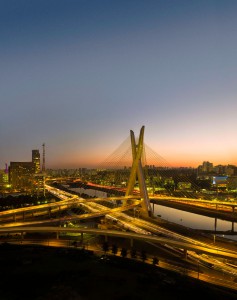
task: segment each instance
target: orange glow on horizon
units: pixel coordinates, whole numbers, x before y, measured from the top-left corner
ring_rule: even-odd
[[[153,165],[157,167],[187,167],[196,168],[201,165],[204,161],[208,161],[214,165],[212,166],[223,165],[233,165],[237,166],[237,159],[235,149],[227,152],[226,150],[220,147],[214,147],[214,150],[195,147],[191,149],[182,145],[182,147],[171,147],[159,148],[159,154],[151,149],[145,149],[145,154],[146,158],[144,164],[149,165]],[[132,166],[132,160],[131,153],[123,155],[114,152],[107,154],[105,149],[92,148],[88,151],[79,153],[75,152],[57,156],[51,154],[46,160],[46,168],[70,168],[74,169],[81,168],[111,168],[115,167],[120,168]]]
[[[61,168],[71,169],[84,168],[94,169],[99,168],[118,168],[129,167],[133,164],[132,163],[126,162],[121,162],[117,163],[113,162],[107,163],[104,161],[99,161],[99,159],[95,158],[93,159],[83,160],[79,161],[79,160],[76,161],[72,159],[70,161],[68,160],[64,162],[60,161],[60,163],[59,163],[55,161],[53,164],[49,163],[47,167],[48,168],[56,169]],[[200,164],[201,166],[204,161],[210,161],[208,162],[213,163],[213,166],[222,165],[233,165],[237,166],[237,162],[222,160],[223,161],[208,159],[202,159],[197,161],[181,160],[177,161],[173,160],[160,162],[160,163],[156,161],[146,161],[146,165],[154,165],[155,167],[159,167],[180,168],[178,167],[197,168]]]

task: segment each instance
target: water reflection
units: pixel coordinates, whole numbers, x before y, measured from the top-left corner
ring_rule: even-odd
[[[232,230],[232,222],[219,219],[217,219],[213,218],[192,213],[176,209],[155,204],[154,207],[154,214],[155,216],[160,215],[162,219],[191,228],[195,229],[208,230],[215,230],[215,225],[217,231],[225,231]],[[237,232],[236,235],[228,235],[222,236],[229,239],[237,240]],[[237,231],[237,225],[235,222],[234,225],[234,230]]]

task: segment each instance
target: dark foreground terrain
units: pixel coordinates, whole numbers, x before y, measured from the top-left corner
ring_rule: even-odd
[[[237,293],[228,291],[204,284],[198,281],[168,271],[164,271],[158,266],[149,265],[144,263],[121,257],[109,256],[108,260],[99,258],[89,251],[70,248],[64,249],[35,246],[12,245],[3,242],[0,246],[0,264],[1,268],[0,277],[0,299],[13,300],[17,299],[58,300],[84,300],[101,299],[105,300],[134,299],[141,300],[158,299],[192,299],[192,297],[204,297],[209,300],[226,299],[237,299]]]

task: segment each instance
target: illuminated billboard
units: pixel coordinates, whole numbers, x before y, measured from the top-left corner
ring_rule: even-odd
[[[213,176],[213,179],[212,184],[217,186],[219,187],[224,186],[222,187],[226,187],[227,183],[228,176]]]

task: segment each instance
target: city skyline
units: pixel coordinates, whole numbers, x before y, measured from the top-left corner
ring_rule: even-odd
[[[204,161],[209,161],[216,165],[237,165],[237,144],[235,136],[236,120],[235,116],[237,89],[235,76],[237,69],[237,38],[235,34],[237,1],[159,1],[118,1],[111,3],[107,1],[42,1],[35,3],[27,0],[17,1],[2,1],[0,3],[0,34],[1,38],[0,55],[1,66],[0,77],[1,116],[0,121],[0,169],[12,161],[29,161],[31,149],[39,149],[42,157],[42,143],[46,144],[46,168],[61,168],[98,167],[129,135],[129,131],[133,130],[138,137],[140,127],[145,126],[145,143],[168,162],[171,166],[196,167]]]
[[[74,167],[55,167],[57,168],[51,167],[45,168],[45,158],[43,155],[44,150],[40,151],[39,149],[32,149],[32,155],[37,152],[39,156],[38,157],[38,172],[44,172],[48,169],[49,170],[63,170],[69,169],[67,170],[92,169],[117,169],[132,168],[132,158],[128,153],[129,159],[124,159],[116,160],[116,155],[110,155],[111,161],[106,161],[106,160],[101,163],[97,165],[91,166],[90,165],[86,166],[85,165]],[[169,164],[166,160],[158,155],[153,161],[152,158],[150,160],[145,157],[142,161],[144,167],[147,166],[151,168],[169,168],[167,169],[177,168],[184,169],[182,168],[191,169],[206,168],[206,166],[211,167],[212,171],[205,171],[210,173],[220,166],[227,167],[233,167],[237,168],[237,165],[227,163],[229,164],[214,163],[211,161],[205,160],[199,163],[195,166],[187,166],[177,165],[179,166]],[[8,170],[10,166],[10,163],[32,163],[34,158],[30,159],[30,156],[27,160],[21,161],[15,159],[5,163],[4,169],[0,167],[0,170],[5,170],[8,174]]]

